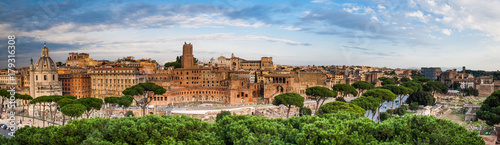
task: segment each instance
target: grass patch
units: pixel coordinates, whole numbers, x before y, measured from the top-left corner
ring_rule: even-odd
[[[477,104],[482,104],[482,101],[470,100],[472,103]]]

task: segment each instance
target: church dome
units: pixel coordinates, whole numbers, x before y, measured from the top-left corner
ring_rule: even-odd
[[[57,68],[54,62],[49,56],[49,51],[48,47],[44,44],[44,47],[42,49],[42,57],[39,58],[35,64],[35,70],[49,70],[49,71],[53,70],[57,70]]]

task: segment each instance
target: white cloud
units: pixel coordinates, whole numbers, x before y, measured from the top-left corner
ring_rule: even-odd
[[[380,9],[385,9],[387,8],[381,5],[377,5],[377,8]]]
[[[428,0],[427,3],[432,6],[435,6],[437,4],[432,0]]]
[[[452,31],[453,30],[447,29],[442,29],[441,32],[442,33],[449,36],[450,34],[451,36]]]
[[[303,29],[299,28],[298,28],[290,26],[289,27],[283,28],[283,29],[291,31],[299,31]]]
[[[434,19],[439,23],[446,27],[450,27],[456,29],[459,33],[467,29],[472,30],[476,30],[483,33],[485,37],[486,36],[491,37],[496,41],[500,41],[500,29],[498,29],[500,25],[500,9],[497,8],[500,6],[500,1],[496,0],[486,0],[476,1],[464,0],[442,1],[433,1],[435,4],[426,0],[414,0],[419,5],[421,10],[430,13],[436,17],[440,17],[442,19]]]
[[[309,43],[305,43],[293,41],[291,40],[275,38],[272,38],[264,36],[248,35],[244,36],[242,36],[238,38],[234,39],[237,40],[262,40],[272,42],[276,42],[283,43],[291,45],[310,45]]]
[[[374,10],[372,8],[365,6],[359,6],[355,4],[347,3],[342,5],[344,6],[343,10],[347,12],[355,14],[359,14],[363,15],[370,14],[374,13]]]
[[[419,21],[426,23],[429,21],[429,17],[432,17],[429,15],[424,15],[422,11],[419,10],[414,12],[409,12],[405,13],[405,16],[408,17],[414,17]]]
[[[329,0],[314,0],[310,2],[312,3],[316,3],[329,4],[335,4]]]

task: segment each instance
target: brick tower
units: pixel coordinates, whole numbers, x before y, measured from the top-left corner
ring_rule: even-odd
[[[187,44],[185,41],[185,44],[183,46],[183,54],[181,58],[182,69],[183,68],[189,68],[194,66],[194,61],[193,50],[192,52],[193,48],[193,47],[191,43]]]

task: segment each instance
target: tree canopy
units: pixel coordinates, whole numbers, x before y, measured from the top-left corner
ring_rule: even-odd
[[[413,90],[409,88],[402,86],[397,86],[393,84],[387,84],[389,85],[385,85],[377,88],[379,88],[386,89],[391,91],[392,92],[397,95],[407,95],[413,93]]]
[[[361,91],[358,92],[362,94],[363,93],[364,93],[365,90],[373,89],[375,87],[372,84],[365,81],[358,81],[354,83],[353,82],[352,86],[357,89]]]
[[[164,64],[165,67],[169,67],[173,66],[175,68],[181,68],[182,66],[183,65],[179,62],[168,62]]]
[[[415,102],[416,102],[420,105],[429,106],[435,105],[436,100],[432,94],[429,92],[419,91],[412,94],[408,97],[407,102],[409,104]]]
[[[329,89],[325,87],[315,86],[316,87],[311,87],[306,89],[306,95],[311,96],[311,98],[315,100],[316,102],[315,112],[318,108],[319,110],[319,106],[323,105],[324,101],[328,98],[334,98],[338,95],[337,94],[336,92]],[[321,101],[321,105],[320,103]]]
[[[144,83],[140,83],[135,85],[128,88],[121,92],[125,95],[132,96],[142,96],[142,99],[140,100],[135,100],[137,105],[139,106],[140,104],[142,111],[143,109],[143,115],[147,114],[146,113],[145,111],[147,107],[147,106],[153,99],[149,97],[150,93],[152,93],[156,95],[160,95],[165,93],[166,91],[166,89],[154,83],[148,82]]]
[[[86,115],[88,119],[92,110],[100,110],[102,106],[103,102],[101,99],[90,97],[85,97],[77,100],[79,103],[80,104],[84,105],[86,110]]]
[[[399,80],[403,83],[410,81],[412,80],[406,77],[404,77]]]
[[[353,94],[351,95],[356,96],[358,93],[356,89],[357,88],[353,88],[355,87],[348,85],[350,84],[337,84],[333,86],[332,85],[332,89],[338,93],[343,97],[347,97],[348,94]]]
[[[450,121],[430,116],[411,115],[402,117],[393,117],[379,123],[370,120],[355,113],[342,111],[337,113],[327,114],[320,118],[308,115],[286,119],[270,119],[262,117],[243,115],[230,115],[214,123],[208,123],[201,120],[185,116],[148,115],[143,117],[126,117],[115,119],[99,118],[75,120],[64,126],[52,126],[43,128],[26,126],[16,131],[15,137],[9,139],[0,137],[1,144],[212,144],[216,145],[229,144],[456,144],[479,145],[485,144],[483,139],[477,135],[477,132],[467,131],[466,128]]]
[[[316,114],[321,117],[326,114],[339,112],[341,111],[352,112],[360,116],[362,116],[364,115],[366,111],[362,108],[358,106],[351,103],[347,103],[338,101],[333,101],[335,102],[330,102],[320,107]]]
[[[401,85],[408,88],[409,88],[413,90],[413,92],[415,92],[423,90],[422,85],[421,83],[413,81],[409,81],[405,82]]]
[[[426,91],[432,92],[433,95],[435,95],[435,93],[447,93],[448,91],[448,87],[447,87],[439,81],[431,81],[427,82],[427,83],[423,85],[423,90]]]
[[[362,96],[371,96],[375,98],[380,99],[382,102],[387,101],[394,101],[392,100],[396,99],[396,94],[395,94],[389,90],[380,88],[374,88],[376,89],[369,90],[365,92]]]
[[[382,83],[381,81],[381,85],[395,84],[396,84],[395,80],[391,78],[389,79],[385,79]]]
[[[496,90],[498,91],[494,91],[485,101],[484,100],[480,108],[476,113],[479,119],[485,120],[487,124],[492,126],[492,125],[500,123],[500,90]]]
[[[61,108],[61,112],[65,115],[72,117],[79,117],[86,111],[86,107],[84,105],[80,104],[68,104]]]
[[[57,102],[58,105],[60,105],[58,106],[62,108],[63,107],[70,104],[75,104],[80,103],[76,100],[74,99],[64,98],[66,99],[62,99]]]
[[[418,102],[413,102],[409,104],[409,109],[412,110],[418,110],[419,109],[419,105]]]
[[[376,111],[377,109],[380,105],[382,103],[380,99],[379,98],[375,98],[371,96],[361,96],[363,97],[359,97],[351,101],[350,103],[354,104],[366,110]]]
[[[117,101],[117,104],[123,106],[124,108],[128,107],[132,104],[134,99],[132,98],[134,97],[128,96],[124,96],[120,97]]]
[[[112,104],[118,103],[118,101],[120,98],[121,97],[116,97],[110,96],[112,97],[105,97],[104,100],[105,103]]]
[[[289,117],[289,113],[292,106],[301,107],[303,107],[304,103],[304,98],[298,94],[294,93],[283,93],[285,94],[281,94],[275,97],[274,96],[274,101],[271,103],[276,106],[283,105],[287,107],[288,109],[287,114],[287,118]]]

